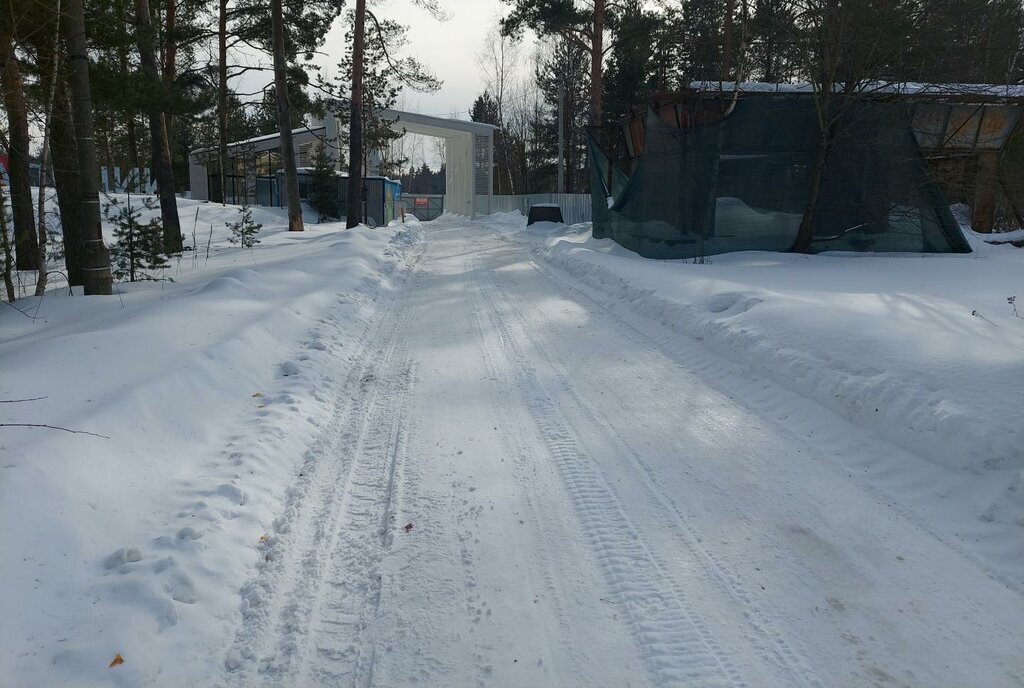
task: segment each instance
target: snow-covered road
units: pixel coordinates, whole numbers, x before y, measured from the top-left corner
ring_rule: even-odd
[[[336,409],[310,450],[254,577],[242,591],[244,614],[219,683],[234,686],[892,686],[1007,686],[1024,684],[1024,595],[851,466],[850,456],[904,451],[842,420],[831,411],[741,370],[691,339],[669,334],[652,321],[611,312],[581,284],[533,259],[529,249],[482,225],[444,219],[426,226],[427,248],[401,288],[386,297],[381,315],[336,393]]]

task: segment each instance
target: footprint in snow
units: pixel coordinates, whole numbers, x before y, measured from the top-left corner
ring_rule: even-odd
[[[212,516],[207,515],[202,513],[207,509],[208,504],[204,501],[197,501],[190,505],[187,510],[180,511],[177,515],[178,518],[194,518],[199,514],[203,514],[204,520],[212,520]]]
[[[158,561],[154,567],[154,573],[161,577],[164,589],[169,594],[173,600],[187,604],[194,604],[198,599],[193,581],[179,566],[173,557],[167,557]]]
[[[108,570],[120,568],[122,573],[128,571],[126,564],[140,562],[142,558],[141,552],[138,548],[132,547],[127,548],[121,548],[110,554],[104,561],[104,567]]]
[[[226,498],[237,505],[244,505],[245,501],[244,494],[240,488],[235,485],[225,483],[216,488],[213,494],[215,494]]]
[[[299,367],[294,361],[288,361],[279,365],[280,374],[285,377],[297,376],[301,372]]]
[[[295,396],[287,392],[268,397],[263,398],[264,406],[273,404],[296,405],[300,402]]]
[[[179,530],[173,538],[169,536],[162,536],[154,540],[154,545],[159,548],[164,549],[178,549],[187,548],[194,549],[201,546],[196,541],[202,537],[202,533],[191,527],[184,527]]]
[[[741,314],[749,310],[764,301],[762,299],[742,293],[724,293],[713,296],[708,302],[708,309],[711,313],[718,314],[725,313],[735,309],[736,312],[729,314],[733,316]]]

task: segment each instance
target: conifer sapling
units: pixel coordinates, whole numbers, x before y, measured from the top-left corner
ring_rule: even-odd
[[[243,248],[250,248],[260,243],[257,236],[262,227],[261,223],[253,222],[251,206],[243,205],[240,209],[240,217],[238,221],[234,222],[226,222],[225,225],[231,230],[230,243],[241,246]]]

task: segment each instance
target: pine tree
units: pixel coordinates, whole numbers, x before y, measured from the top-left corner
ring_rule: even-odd
[[[281,138],[282,162],[284,169],[290,231],[302,231],[303,225],[296,167],[294,144],[291,134],[295,116],[304,114],[302,86],[308,82],[307,70],[312,68],[311,63],[343,5],[343,0],[270,0],[269,4],[264,0],[238,0],[233,12],[239,18],[236,29],[241,40],[264,49],[273,59],[274,86],[277,109],[277,130]]]
[[[561,39],[554,39],[547,53],[542,56],[536,67],[535,80],[544,100],[543,112],[534,124],[537,147],[534,151],[533,171],[535,190],[554,190],[556,185],[558,144],[558,104],[559,82],[564,86],[565,189],[570,193],[584,192],[589,188],[588,163],[586,149],[586,129],[591,113],[589,106],[590,93],[587,78],[589,59],[586,51],[575,43]]]
[[[391,124],[380,120],[374,113],[394,106],[402,89],[407,87],[418,92],[434,92],[440,87],[440,82],[414,56],[398,57],[408,41],[406,27],[392,20],[380,19],[359,1],[350,17],[351,25],[346,35],[346,42],[351,48],[338,64],[338,77],[333,85],[322,84],[325,89],[338,95],[342,106],[336,109],[337,115],[349,122],[342,138],[348,142],[349,160],[346,212],[347,224],[350,228],[360,222],[363,196],[363,175],[368,151],[376,151],[382,159],[391,142],[403,135],[392,129]],[[392,159],[388,172],[396,175],[405,161]],[[433,4],[422,0],[414,4]],[[349,96],[346,100],[342,95],[347,91]]]
[[[799,61],[798,30],[796,22],[797,8],[794,0],[755,0],[752,24],[751,56],[756,78],[769,83],[778,83],[794,76]]]
[[[109,252],[103,240],[100,202],[99,197],[99,168],[95,140],[95,132],[89,67],[87,35],[82,0],[69,0],[67,21],[62,23],[66,36],[70,57],[70,76],[69,80],[80,183],[82,215],[81,236],[81,270],[85,295],[110,295],[112,291],[112,278]]]
[[[177,207],[173,169],[165,119],[166,114],[158,101],[151,101],[148,108],[151,161],[157,182],[164,236],[164,244],[168,253],[175,253],[183,251],[183,241]],[[135,12],[136,34],[140,59],[142,76],[150,84],[163,84],[157,69],[156,46],[150,9],[149,0],[135,0]]]
[[[726,7],[724,0],[680,0],[677,5],[671,8],[666,18],[670,25],[669,30],[674,38],[673,44],[667,53],[677,86],[686,88],[692,80],[705,81],[719,80],[723,67],[721,46]]]
[[[25,26],[28,18],[20,5],[6,4],[0,10],[0,83],[8,128],[3,144],[8,156],[8,171],[11,187],[10,191],[13,216],[14,250],[18,270],[36,270],[39,266],[39,251],[36,237],[29,170],[30,144],[28,113],[22,67],[17,48],[18,33],[29,28]]]
[[[514,8],[501,22],[502,30],[506,35],[520,34],[525,27],[531,29],[543,37],[557,37],[585,51],[589,57],[589,123],[596,126],[602,122],[603,92],[603,64],[605,55],[604,34],[607,28],[614,30],[617,19],[618,2],[608,6],[605,0],[592,0],[580,3],[573,0],[503,0]]]
[[[367,9],[365,0],[357,0],[353,18],[352,62],[349,81],[351,85],[349,104],[349,169],[347,185],[346,220],[346,227],[350,229],[355,227],[363,220],[364,184],[363,180],[365,148],[363,126],[364,120],[365,60],[366,34],[365,29]]]
[[[1024,5],[1016,0],[920,0],[915,29],[902,43],[904,49],[893,66],[903,80],[945,84],[958,83],[1021,83],[1024,79]]]
[[[303,231],[304,227],[298,186],[295,153],[291,127],[287,74],[287,55],[282,0],[270,0],[272,17],[272,51],[274,67],[274,82],[277,93],[278,121],[285,181],[288,216],[288,231]]]
[[[646,11],[641,0],[629,0],[624,4],[618,26],[620,38],[612,47],[605,75],[604,113],[605,123],[614,122],[616,118],[626,113],[631,107],[646,102],[650,91],[654,90],[656,46],[659,36],[658,23],[655,17]]]
[[[342,214],[340,178],[337,173],[334,159],[328,155],[323,146],[317,146],[313,169],[307,179],[307,200],[309,204],[318,214],[318,222],[339,219]]]
[[[239,220],[235,222],[226,222],[225,224],[231,231],[229,242],[233,244],[239,245],[243,248],[251,248],[260,243],[258,236],[259,232],[262,228],[262,224],[254,222],[252,216],[252,208],[247,204],[241,207]]]
[[[167,268],[168,263],[164,245],[163,229],[159,217],[154,217],[144,224],[139,221],[143,210],[151,211],[156,210],[156,202],[150,197],[144,197],[143,206],[132,205],[130,195],[124,204],[111,198],[104,207],[104,215],[108,221],[115,225],[113,236],[115,241],[110,250],[114,277],[120,280],[127,278],[129,282],[161,279],[156,276],[157,271]]]
[[[494,131],[493,140],[494,178],[496,185],[495,193],[514,193],[512,181],[514,177],[513,172],[510,168],[509,139],[509,132],[502,127],[502,115],[499,103],[491,94],[489,90],[485,88],[484,92],[475,100],[469,114],[472,121],[495,125],[498,129]]]

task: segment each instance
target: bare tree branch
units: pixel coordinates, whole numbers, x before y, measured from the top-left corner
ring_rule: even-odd
[[[108,436],[91,432],[71,429],[62,427],[45,424],[15,423],[0,423],[0,427],[17,427],[43,429],[52,429],[74,434],[82,434],[107,439],[112,439]]]

